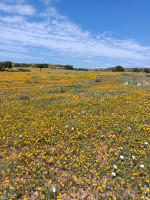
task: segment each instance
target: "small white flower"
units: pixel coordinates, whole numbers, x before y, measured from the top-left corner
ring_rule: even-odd
[[[116,169],[117,169],[117,166],[115,165],[112,166]]]
[[[70,128],[73,130],[74,130],[74,127]]]
[[[141,163],[140,168],[144,168],[144,165],[142,164]]]
[[[56,188],[55,187],[51,187],[53,188],[51,189],[54,194],[56,192]]]
[[[124,158],[124,156],[122,155],[120,155],[120,159],[123,160]]]
[[[113,153],[117,156],[117,152]]]
[[[144,142],[145,145],[148,145],[148,142]]]
[[[101,135],[101,138],[104,138],[104,135]]]
[[[120,125],[116,123],[115,125],[117,126]]]
[[[19,137],[22,137],[22,135],[19,135]]]
[[[123,150],[123,147],[120,147],[121,150]]]
[[[131,127],[129,127],[129,130],[131,130]]]
[[[112,176],[116,176],[116,173],[114,172],[111,173]]]
[[[135,159],[135,157],[136,156],[132,155],[132,159]]]

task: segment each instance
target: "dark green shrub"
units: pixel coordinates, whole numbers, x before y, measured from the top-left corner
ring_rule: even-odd
[[[0,63],[0,71],[4,71],[5,69],[5,67],[3,63]]]
[[[134,72],[138,72],[141,71],[137,68],[134,68],[133,71]]]
[[[31,72],[31,70],[27,69],[20,68],[16,71],[21,72]]]
[[[146,68],[144,70],[145,73],[150,73],[150,69]]]
[[[18,67],[16,68],[21,67],[19,68],[26,67],[30,67],[31,65],[32,64],[22,63],[16,63],[15,62],[14,67]]]
[[[43,64],[36,64],[36,67],[39,68],[48,68],[49,65],[45,63]]]
[[[88,69],[84,68],[78,68],[79,71],[88,71]]]
[[[67,70],[73,70],[73,65],[64,65],[64,68]]]
[[[124,72],[124,68],[121,66],[120,65],[116,66],[116,67],[112,69],[112,71],[119,72]]]
[[[4,71],[7,67],[8,69],[12,68],[12,63],[9,61],[5,61],[7,62],[1,62],[0,65],[0,71]]]

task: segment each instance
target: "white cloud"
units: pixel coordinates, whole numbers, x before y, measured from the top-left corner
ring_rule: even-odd
[[[8,28],[1,27],[0,37],[4,40],[10,39],[8,40],[19,43],[18,42],[22,45],[40,46],[51,49],[57,50],[62,52],[75,54],[85,56],[102,56],[112,58],[126,58],[142,60],[140,59],[146,59],[145,54],[144,56],[145,46],[143,50],[141,46],[142,53],[136,52],[134,49],[134,43],[128,41],[128,45],[130,45],[130,49],[121,48],[119,45],[117,39],[115,45],[110,45],[103,41],[98,41],[90,37],[88,33],[82,31],[76,26],[72,24],[68,24],[67,28],[65,30],[65,24],[63,24],[58,27],[58,24],[55,24],[55,26],[51,27],[46,31],[45,25],[41,23],[31,23],[25,22],[22,27]],[[113,38],[113,43],[115,42]],[[133,44],[133,49],[131,48]]]
[[[24,4],[9,5],[4,3],[0,3],[0,10],[4,12],[11,13],[13,13],[21,15],[26,15],[30,16],[34,14],[36,10],[35,9],[35,8],[30,5]]]
[[[27,55],[19,53],[9,52],[8,50],[7,54],[4,52],[0,52],[0,56],[1,58],[14,59],[10,61],[13,61],[17,59],[24,59],[27,60],[25,59],[34,60],[32,59],[36,60],[40,60],[43,58],[36,56],[38,57],[35,56]]]
[[[16,3],[14,4],[19,3],[24,3],[26,1],[24,0],[3,0],[3,2],[10,3]]]
[[[95,63],[93,60],[87,59],[83,61],[87,62],[85,63]]]
[[[51,4],[56,2],[57,3],[61,2],[61,0],[38,0],[41,2],[46,5],[46,6],[51,5]]]
[[[51,56],[52,50],[57,51],[73,57],[82,57],[85,61],[90,63],[96,57],[102,57],[110,59],[120,59],[127,60],[131,63],[135,62],[135,60],[143,61],[150,60],[149,56],[150,52],[150,47],[142,46],[137,42],[132,39],[125,40],[121,40],[110,37],[108,37],[106,32],[95,36],[91,35],[89,31],[83,31],[81,27],[70,21],[67,17],[60,14],[58,12],[55,8],[51,6],[46,8],[44,12],[34,16],[35,10],[31,5],[19,4],[10,6],[10,5],[0,3],[0,9],[8,13],[14,12],[16,14],[13,16],[8,14],[4,16],[0,16],[0,42],[3,43],[0,48],[6,50],[10,47],[11,51],[17,52],[17,46],[19,43],[19,48],[22,48],[23,53],[25,51],[30,56],[31,52],[29,47],[34,47],[38,49],[37,51],[42,55],[42,51],[44,52],[49,50]],[[32,23],[28,17],[27,19],[24,15],[32,16]],[[41,18],[38,22],[36,17]],[[4,45],[7,41],[7,46]]]
[[[0,50],[7,51],[15,52],[28,53],[28,49],[19,45],[19,44],[14,46],[14,43],[10,44],[5,43],[0,45]],[[7,55],[6,52],[5,54]]]
[[[0,20],[6,23],[19,23],[17,24],[22,23],[23,23],[24,19],[24,18],[20,16],[16,16],[10,17],[11,16],[1,17],[0,15]]]
[[[48,5],[51,3],[51,0],[40,0],[41,2],[47,6]]]

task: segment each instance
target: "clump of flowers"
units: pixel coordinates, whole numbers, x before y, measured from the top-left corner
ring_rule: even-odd
[[[144,169],[142,168],[144,168],[144,164],[140,164],[140,168]]]
[[[120,159],[123,160],[124,158],[124,156],[122,155],[120,155]]]
[[[117,175],[115,174],[117,173],[113,172],[110,174],[114,177]]]

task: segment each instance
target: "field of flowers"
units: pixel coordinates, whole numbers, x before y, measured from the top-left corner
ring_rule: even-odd
[[[150,78],[143,73],[88,72],[42,69],[42,72],[32,68],[30,72],[0,72],[0,181],[0,200],[6,200],[17,199],[32,200],[108,200],[150,199],[149,177],[150,173],[150,160],[149,156],[150,144]],[[94,81],[99,77],[101,81]]]

